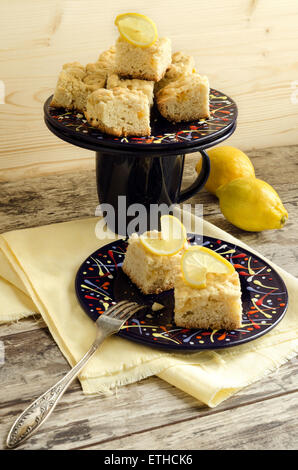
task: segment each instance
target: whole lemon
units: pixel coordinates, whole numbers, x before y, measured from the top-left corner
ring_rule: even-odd
[[[248,156],[239,149],[229,146],[220,146],[211,149],[207,152],[211,162],[210,174],[206,183],[205,187],[210,193],[215,194],[217,189],[222,185],[234,179],[249,176],[255,176],[254,168]],[[199,174],[201,170],[201,161],[200,159],[196,166],[196,170]]]
[[[282,228],[288,218],[288,214],[277,193],[268,183],[259,179],[252,177],[246,177],[233,180],[218,188],[216,194],[219,199],[221,211],[227,220],[237,227],[247,231],[259,231]]]

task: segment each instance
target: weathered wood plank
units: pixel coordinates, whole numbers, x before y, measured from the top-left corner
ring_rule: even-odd
[[[143,433],[138,433],[119,439],[96,444],[86,448],[108,450],[112,448],[119,450],[159,449],[176,450],[281,450],[297,450],[298,428],[298,415],[294,412],[297,408],[298,392],[278,398],[272,398],[268,400],[240,407],[236,409],[223,411],[206,416],[202,416],[172,425],[163,426],[156,429],[151,429]]]
[[[269,397],[284,397],[297,391],[298,364],[294,359],[281,367],[277,373],[270,374],[262,380],[244,389],[214,409],[210,409],[180,390],[155,377],[119,389],[115,395],[87,397],[83,395],[78,381],[74,382],[64,396],[53,414],[36,435],[21,448],[28,449],[68,449],[96,445],[109,441],[112,448],[117,448],[118,440],[131,433],[145,433],[149,430],[177,423],[177,428],[181,427],[185,421],[191,420],[189,425],[192,431],[200,429],[200,421],[193,421],[196,417],[212,416],[250,404],[264,402],[266,408]],[[4,441],[12,423],[28,404],[57,381],[68,371],[69,367],[46,329],[14,334],[3,338],[6,358],[5,363],[0,369],[0,418],[1,422],[0,443]],[[222,422],[226,419],[224,414]],[[119,448],[123,445],[120,441]]]
[[[94,168],[85,170],[48,175],[43,177],[27,178],[23,180],[21,186],[18,181],[2,183],[0,189],[0,228],[2,232],[16,228],[32,226],[32,223],[38,225],[66,220],[77,217],[92,216],[98,203]],[[255,167],[257,177],[265,180],[277,190],[285,203],[290,202],[296,205],[297,199],[295,191],[297,187],[297,158],[298,146],[290,146],[283,148],[279,147],[247,152]],[[187,202],[204,204],[204,210],[207,214],[220,213],[217,198],[203,190]],[[195,165],[201,156],[196,153],[186,156],[186,160],[183,187],[187,187],[196,176]],[[282,164],[282,172],[277,170]],[[76,200],[76,208],[74,212],[74,200]],[[31,218],[34,212],[35,217]]]
[[[4,337],[13,335],[42,328],[48,328],[39,314],[32,315],[33,316],[16,321],[7,323],[0,324],[0,340],[3,340]]]

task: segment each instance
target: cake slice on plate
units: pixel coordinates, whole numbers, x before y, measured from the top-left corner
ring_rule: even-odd
[[[51,106],[56,107],[63,107],[67,109],[76,109],[79,111],[84,112],[86,108],[88,96],[94,91],[105,86],[106,85],[107,77],[114,70],[115,60],[115,48],[112,47],[108,50],[103,52],[95,63],[90,63],[84,66],[78,62],[73,62],[64,64],[60,73],[58,79],[51,103]]]
[[[161,224],[161,232],[155,230],[147,232],[139,236],[135,233],[130,236],[128,242],[128,246],[122,269],[139,288],[145,294],[159,293],[173,288],[175,283],[176,278],[180,271],[181,258],[181,254],[187,243],[186,231],[184,227],[178,219],[169,215],[163,215],[160,220]]]
[[[105,87],[106,85],[107,77],[114,71],[115,67],[115,48],[113,45],[111,48],[101,53],[98,59],[95,63],[90,63],[86,65],[86,74],[83,80],[86,84],[90,86],[90,90],[94,91],[99,88]],[[101,86],[97,85],[101,82]]]
[[[147,97],[149,101],[150,106],[154,105],[153,104],[153,96],[154,82],[152,81],[136,79],[127,79],[120,77],[118,74],[114,73],[108,76],[106,86],[107,89],[112,89],[116,87],[121,87],[126,88],[130,90],[135,90],[143,92]]]
[[[103,132],[117,136],[143,136],[150,135],[151,131],[150,124],[150,108],[148,98],[143,92],[120,87],[116,87],[111,90],[105,89],[99,89],[95,91],[88,97],[85,115],[88,122],[94,127],[98,128]]]
[[[238,273],[235,272],[231,274],[219,273],[207,273],[206,278],[206,287],[199,289],[190,286],[185,283],[181,275],[177,278],[174,291],[175,303],[175,310],[174,319],[177,326],[188,328],[219,329],[225,329],[229,330],[241,327],[242,314],[240,285]]]
[[[115,71],[121,76],[142,79],[152,81],[158,81],[162,79],[171,63],[171,42],[169,38],[159,38],[150,47],[139,47],[127,41],[120,36],[116,43]]]
[[[207,76],[201,76],[195,72],[191,74],[183,75],[159,90],[156,95],[156,100],[159,111],[163,117],[172,122],[191,121],[197,120],[203,118],[207,118],[210,116],[209,103],[209,82]]]
[[[179,51],[172,54],[172,61],[164,76],[160,81],[155,83],[155,94],[162,88],[181,77],[188,74],[195,73],[195,62],[193,57],[180,51]]]
[[[100,54],[98,58],[97,63],[101,68],[105,70],[107,74],[112,73],[115,69],[115,65],[116,49],[114,45],[109,48],[109,49],[104,51]]]
[[[64,64],[62,70],[59,75],[53,97],[50,105],[54,107],[63,107],[69,109],[76,109],[83,111],[86,103],[87,93],[87,88],[83,81],[86,74],[86,68],[78,62],[73,62],[71,63]]]
[[[132,234],[127,243],[129,243],[122,268],[132,281],[145,294],[156,294],[173,288],[174,286],[176,277],[180,269],[181,253],[171,256],[161,256],[151,253],[145,249],[140,240],[140,237],[136,234]]]
[[[175,301],[174,319],[177,326],[188,328],[219,329],[233,329],[241,327],[242,317],[241,288],[238,274],[230,262],[226,259],[210,249],[199,246],[192,246],[183,253],[181,260],[181,270],[175,281],[174,295]]]

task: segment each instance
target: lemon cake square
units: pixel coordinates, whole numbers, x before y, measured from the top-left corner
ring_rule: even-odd
[[[103,69],[101,68],[100,64],[96,63],[90,63],[86,65],[86,73],[82,80],[87,86],[86,88],[91,91],[91,92],[96,90],[96,89],[105,87],[107,78],[107,72]]]
[[[86,66],[86,73],[82,80],[86,85],[87,94],[87,98],[94,91],[98,89],[106,86],[108,75],[112,73],[114,69],[115,65],[115,47],[113,46],[109,49],[101,53],[96,63],[88,63]]]
[[[53,97],[51,102],[51,106],[56,107],[62,107],[70,109],[76,108],[80,110],[83,106],[86,94],[86,86],[82,81],[86,74],[85,67],[78,62],[71,62],[63,65],[62,70],[59,75]]]
[[[171,53],[171,42],[169,38],[159,38],[150,47],[138,47],[130,43],[121,37],[119,37],[116,43],[115,72],[122,76],[141,79],[152,81],[158,81],[162,79],[167,69],[170,65],[172,60]]]
[[[222,273],[207,273],[206,278],[206,287],[199,289],[186,284],[181,274],[177,275],[174,291],[175,304],[174,319],[177,326],[188,328],[219,329],[225,329],[229,330],[241,327],[242,315],[241,290],[238,273],[236,271],[230,274]]]
[[[63,107],[69,109],[76,109],[82,112],[86,109],[87,99],[90,94],[97,89],[103,87],[106,81],[106,74],[98,69],[89,70],[77,62],[64,64],[62,70],[59,75],[53,98],[52,97],[51,106],[56,107]]]
[[[85,108],[88,94],[88,89],[86,84],[81,79],[76,77],[73,73],[67,70],[62,70],[59,75],[57,83],[51,103],[51,106],[56,107],[63,107],[69,109],[76,109],[82,112]]]
[[[187,54],[181,51],[178,51],[172,54],[172,62],[169,68],[166,73],[166,77],[170,78],[171,79],[175,79],[184,74],[187,74],[194,73],[195,69],[195,61],[193,57],[193,56]]]
[[[98,88],[105,87],[108,75],[114,72],[115,66],[115,48],[113,45],[111,48],[101,53],[98,59],[95,63],[88,63],[86,66],[86,73],[83,79],[84,83],[88,84],[91,88],[93,85],[93,91]],[[98,86],[100,82],[101,86]]]
[[[100,54],[98,58],[97,63],[100,67],[100,68],[105,70],[107,74],[113,72],[115,69],[115,65],[116,49],[114,45],[109,48],[109,49],[104,51]]]
[[[88,97],[85,115],[87,120],[92,126],[97,128],[106,133],[117,136],[143,136],[150,135],[151,131],[150,124],[150,108],[147,96],[143,92],[135,90],[130,90],[126,88],[117,87],[110,90],[101,88],[95,91]]]
[[[86,69],[85,66],[84,66],[77,61],[76,61],[68,63],[64,64],[63,63],[62,70],[63,70],[69,73],[73,76],[78,79],[83,79],[86,73]]]
[[[129,237],[128,246],[122,267],[123,271],[127,274],[134,284],[136,284],[144,294],[156,294],[173,288],[174,286],[176,277],[180,270],[181,256],[180,252],[171,256],[157,255],[148,251],[142,244],[138,235],[135,233]]]
[[[78,62],[73,62],[64,64],[60,73],[58,79],[51,103],[51,106],[56,107],[63,107],[69,109],[76,109],[82,112],[84,112],[86,108],[88,96],[94,91],[100,88],[105,87],[108,75],[113,72],[115,65],[115,48],[113,45],[110,49],[101,53],[96,63],[90,63],[84,66]]]
[[[209,105],[209,82],[207,76],[201,76],[195,72],[191,74],[183,75],[176,80],[163,87],[156,95],[156,100],[159,111],[166,119],[173,122],[188,121],[196,120],[202,118],[207,118],[210,116]]]
[[[122,87],[126,88],[130,90],[135,90],[143,92],[147,97],[149,101],[150,106],[154,105],[153,104],[153,97],[154,83],[153,81],[136,79],[127,79],[120,77],[118,74],[114,73],[109,75],[107,79],[106,88],[108,89],[112,89],[116,87]]]
[[[192,74],[190,73],[195,73],[195,62],[194,57],[179,51],[172,54],[172,62],[166,72],[164,76],[160,81],[155,83],[155,93],[157,93],[160,89],[164,87],[170,83],[176,80],[183,75]]]

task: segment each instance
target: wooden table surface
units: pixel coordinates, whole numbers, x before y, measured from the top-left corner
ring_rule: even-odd
[[[21,446],[22,449],[126,449],[209,449],[213,450],[228,449],[298,449],[298,396],[297,377],[298,367],[296,357],[285,364],[276,371],[241,391],[215,408],[210,409],[190,396],[156,377],[152,377],[119,389],[114,396],[84,396],[76,379],[62,398],[56,409],[37,434]],[[7,434],[14,420],[30,402],[58,380],[69,370],[69,366],[40,318],[36,317],[0,326],[0,339],[5,345],[5,363],[0,368],[0,448],[4,448]],[[96,191],[94,170],[88,169],[84,171],[60,174],[2,183],[0,187],[0,232],[92,216],[98,203]],[[259,233],[246,233],[232,226],[221,215],[216,198],[203,191],[190,201],[204,203],[204,218],[239,238],[294,275],[298,277],[297,248],[298,218],[297,165],[298,146],[283,148],[274,148],[248,152],[255,166],[257,176],[273,185],[278,192],[289,213],[289,220],[284,229]],[[198,155],[186,156],[185,185],[191,181]]]

